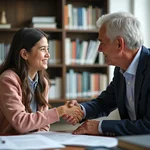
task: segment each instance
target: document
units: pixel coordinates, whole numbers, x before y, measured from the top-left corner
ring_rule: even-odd
[[[55,148],[62,148],[66,147],[56,141],[54,141],[45,137],[41,135],[28,134],[26,135],[9,136],[0,136],[0,149],[17,149],[15,150],[20,149],[38,149]]]
[[[41,135],[48,138],[49,139],[50,139],[64,145],[79,146],[101,146],[108,147],[108,148],[117,146],[118,142],[119,141],[115,138],[111,137],[98,136],[82,135],[73,135],[72,133],[58,132],[50,131],[48,132],[37,132],[33,134],[36,134]]]

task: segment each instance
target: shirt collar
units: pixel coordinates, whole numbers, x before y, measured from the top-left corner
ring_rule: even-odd
[[[122,69],[120,69],[120,72],[123,74],[129,73],[128,74],[136,75],[136,72],[139,61],[141,50],[141,46],[134,58],[129,66],[125,72],[124,73]]]
[[[28,79],[30,87],[35,90],[37,86],[38,80],[38,72],[35,76],[35,79],[33,81],[28,75]]]

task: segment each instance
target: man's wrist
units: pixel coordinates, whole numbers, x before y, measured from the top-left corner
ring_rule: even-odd
[[[99,133],[102,134],[103,134],[102,127],[101,129],[102,123],[102,119],[99,123],[98,128]]]
[[[85,119],[86,115],[86,111],[84,107],[80,104],[80,106],[84,113],[83,119]]]

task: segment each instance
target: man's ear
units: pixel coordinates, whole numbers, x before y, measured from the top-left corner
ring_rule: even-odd
[[[122,37],[118,37],[118,42],[117,40],[118,44],[118,49],[122,50],[122,48],[123,50],[125,46],[124,39]]]
[[[25,50],[24,48],[20,50],[20,55],[23,59],[27,60],[28,58],[28,51],[27,53],[26,48]]]

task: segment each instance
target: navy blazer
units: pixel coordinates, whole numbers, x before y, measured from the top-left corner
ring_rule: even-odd
[[[139,62],[136,73],[135,86],[135,106],[136,116],[137,120],[133,121],[131,121],[129,116],[125,105],[126,89],[125,79],[121,73],[120,74],[120,69],[119,67],[115,67],[113,80],[112,81],[108,86],[106,90],[101,93],[97,98],[92,100],[88,102],[82,103],[86,110],[86,119],[92,119],[100,117],[109,115],[109,113],[117,108],[118,108],[121,119],[122,120],[103,120],[101,127],[104,135],[116,136],[123,135],[131,135],[146,134],[150,134],[150,50],[143,46],[142,48],[140,57]]]

